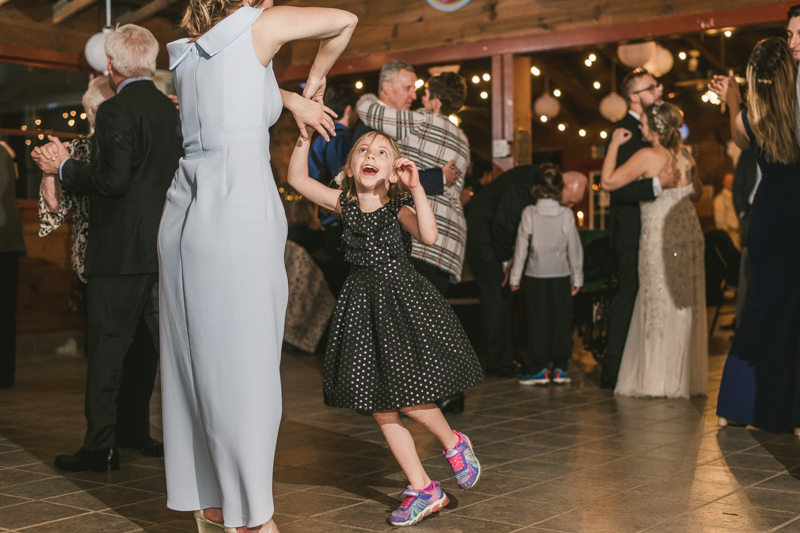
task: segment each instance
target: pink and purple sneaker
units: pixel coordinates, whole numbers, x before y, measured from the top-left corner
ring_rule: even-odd
[[[395,526],[413,526],[427,516],[440,510],[450,502],[437,481],[432,481],[430,485],[425,489],[421,490],[414,490],[409,484],[408,489],[401,493],[405,498],[400,507],[391,514],[390,519],[391,524]]]
[[[460,438],[457,444],[453,449],[442,451],[448,461],[452,469],[459,487],[463,490],[469,489],[475,485],[480,478],[481,472],[481,467],[475,455],[471,442],[468,437],[454,430],[452,431]]]

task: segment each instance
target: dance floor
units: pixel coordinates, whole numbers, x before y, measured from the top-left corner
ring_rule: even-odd
[[[718,429],[713,408],[730,333],[717,331],[711,341],[709,398],[680,400],[618,398],[597,387],[597,368],[590,356],[577,349],[570,368],[575,379],[569,387],[529,388],[509,379],[490,379],[468,392],[466,413],[449,417],[452,426],[470,435],[484,469],[480,483],[469,492],[459,490],[436,442],[412,422],[407,421],[430,476],[441,481],[451,501],[445,510],[414,527],[416,531],[481,533],[590,532],[800,532],[800,440],[792,436],[731,427]],[[99,533],[196,531],[190,514],[167,510],[163,462],[123,449],[121,471],[109,474],[81,473],[65,475],[51,467],[55,454],[76,452],[82,442],[85,363],[82,357],[54,354],[20,356],[17,386],[0,392],[0,530],[30,533]],[[329,533],[389,530],[388,515],[398,505],[404,479],[372,419],[353,412],[325,407],[322,402],[321,356],[283,355],[284,411],[276,460],[275,487],[276,520],[282,533]]]

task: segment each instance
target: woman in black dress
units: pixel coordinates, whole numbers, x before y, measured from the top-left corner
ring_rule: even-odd
[[[773,37],[759,42],[752,53],[747,70],[748,94],[747,107],[741,111],[738,87],[734,79],[716,76],[709,87],[723,97],[731,110],[731,127],[734,140],[741,149],[753,148],[763,175],[753,201],[752,215],[747,238],[751,265],[751,286],[747,308],[726,361],[720,388],[717,411],[720,425],[725,426],[729,420],[754,426],[767,431],[800,433],[800,389],[798,385],[800,353],[800,219],[797,215],[797,207],[800,203],[800,153],[795,132],[795,83],[797,72],[791,50],[783,39]]]

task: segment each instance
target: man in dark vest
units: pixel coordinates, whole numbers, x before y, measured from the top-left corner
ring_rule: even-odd
[[[33,157],[48,177],[43,180],[45,187],[53,187],[58,178],[64,190],[79,190],[90,194],[90,213],[86,259],[89,353],[85,409],[88,426],[83,446],[75,455],[59,455],[54,462],[57,468],[69,471],[107,471],[120,469],[117,446],[134,447],[151,456],[163,456],[163,445],[150,437],[149,404],[158,365],[158,276],[157,233],[166,195],[183,152],[179,116],[173,102],[156,88],[153,82],[159,45],[152,33],[139,26],[125,25],[111,32],[105,42],[109,74],[117,94],[97,109],[92,164],[85,164],[71,158],[58,140],[34,152]]]

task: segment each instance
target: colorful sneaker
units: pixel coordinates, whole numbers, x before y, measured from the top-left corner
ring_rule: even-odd
[[[553,383],[558,384],[567,384],[571,382],[571,379],[568,373],[563,370],[559,368],[555,368],[553,372]]]
[[[453,432],[460,438],[457,444],[453,449],[442,451],[448,461],[452,469],[457,482],[459,486],[462,490],[466,490],[474,486],[480,478],[481,472],[481,467],[475,455],[471,442],[467,436],[453,430]]]
[[[551,370],[545,369],[534,375],[530,374],[523,375],[519,380],[519,383],[525,385],[541,385],[545,386],[550,384]]]
[[[432,481],[428,488],[421,490],[415,490],[409,485],[407,490],[402,492],[400,496],[405,496],[405,499],[398,509],[393,512],[390,517],[391,524],[395,526],[412,526],[433,513],[438,511],[449,503],[449,500],[437,481]]]

